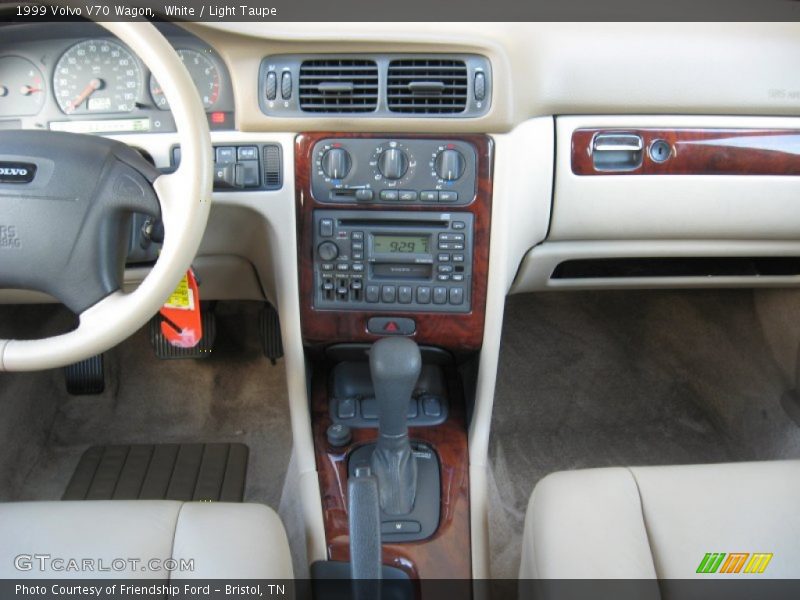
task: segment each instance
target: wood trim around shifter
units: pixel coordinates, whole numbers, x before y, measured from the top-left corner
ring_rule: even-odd
[[[492,191],[493,141],[486,135],[430,135],[331,133],[306,133],[297,136],[295,144],[295,168],[301,325],[304,343],[311,346],[319,346],[342,342],[375,342],[380,336],[367,332],[367,320],[374,316],[387,316],[411,318],[416,322],[416,331],[411,338],[419,344],[438,346],[454,351],[473,351],[481,348],[484,324],[488,271]],[[474,217],[471,311],[467,313],[434,313],[386,310],[367,311],[318,309],[313,306],[314,279],[313,210],[318,209],[338,209],[375,211],[380,210],[419,212],[471,212]],[[428,205],[396,205],[361,203],[320,203],[312,196],[311,185],[312,151],[318,141],[327,138],[398,139],[450,139],[470,143],[475,147],[477,158],[476,196],[467,206]]]
[[[471,557],[469,481],[466,421],[462,385],[453,367],[445,370],[449,402],[448,420],[439,426],[410,428],[409,433],[411,441],[425,442],[434,449],[440,459],[441,489],[440,519],[438,529],[432,537],[418,542],[386,543],[382,545],[383,564],[401,569],[417,582],[417,598],[423,599],[440,597],[441,589],[432,589],[426,594],[424,580],[437,579],[460,580],[465,582],[465,598],[470,593]],[[314,371],[311,396],[312,410],[312,426],[322,502],[328,560],[349,561],[349,549],[347,499],[347,459],[351,451],[359,446],[377,440],[377,429],[352,429],[353,441],[343,448],[335,448],[327,442],[326,430],[332,422],[329,413],[328,371],[321,366]]]

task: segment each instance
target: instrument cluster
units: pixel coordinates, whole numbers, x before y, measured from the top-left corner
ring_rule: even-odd
[[[167,99],[158,81],[135,54],[125,45],[94,24],[80,23],[44,27],[31,25],[5,27],[0,50],[0,129],[33,128],[74,131],[84,133],[167,132],[176,130]],[[165,32],[187,69],[200,95],[212,129],[232,129],[234,104],[230,77],[221,58],[205,42],[176,29]]]

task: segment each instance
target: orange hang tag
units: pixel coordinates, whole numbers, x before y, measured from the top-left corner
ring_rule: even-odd
[[[160,310],[162,321],[160,325],[162,334],[172,346],[184,348],[192,348],[198,345],[202,338],[202,323],[200,307],[200,299],[197,281],[193,271],[189,269],[174,291]]]

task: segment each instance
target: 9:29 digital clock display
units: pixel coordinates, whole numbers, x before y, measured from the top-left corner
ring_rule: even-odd
[[[384,235],[375,235],[373,238],[373,251],[377,254],[429,254],[430,236]]]

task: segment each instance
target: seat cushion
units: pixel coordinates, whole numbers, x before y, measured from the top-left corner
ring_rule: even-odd
[[[286,534],[278,515],[265,505],[222,503],[188,503],[173,501],[66,501],[62,502],[28,502],[0,504],[0,578],[113,578],[184,579],[189,578],[292,579],[292,566]],[[135,565],[129,559],[139,560]]]
[[[593,578],[637,579],[650,578],[683,579],[708,576],[697,572],[706,554],[725,553],[715,575],[723,577],[739,577],[755,553],[773,554],[760,578],[800,578],[800,460],[706,465],[592,469],[551,474],[538,483],[530,499],[526,516],[520,577],[550,579]],[[743,564],[739,573],[723,573],[725,561],[733,553],[748,554],[728,565]]]

